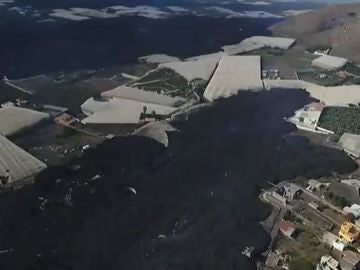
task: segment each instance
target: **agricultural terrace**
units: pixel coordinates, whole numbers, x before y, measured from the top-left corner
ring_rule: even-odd
[[[323,111],[320,118],[319,122],[319,126],[332,131],[336,134],[341,136],[343,133],[348,132],[346,133],[360,134],[360,107],[326,107]]]
[[[343,69],[347,72],[351,74],[356,76],[360,76],[360,67],[356,65],[353,63],[350,62],[346,64]]]
[[[322,234],[318,229],[299,223],[297,225],[298,234],[295,237],[296,241],[293,240],[281,235],[278,238],[275,247],[284,250],[286,250],[287,254],[291,256],[291,260],[289,268],[291,270],[308,270],[315,269],[316,264],[322,256],[329,252],[329,248],[324,244],[323,244],[319,238]]]
[[[323,86],[327,87],[334,86],[339,86],[345,84],[345,82],[349,80],[348,79],[339,77],[336,71],[328,71],[309,68],[311,69],[306,70],[302,70],[297,73],[300,80],[302,80],[313,83]]]
[[[173,70],[165,67],[161,67],[149,72],[141,78],[131,83],[129,86],[136,87],[148,91],[154,91],[162,94],[169,95],[173,97],[178,96],[186,98],[190,98],[194,97],[194,90],[198,94],[202,94],[204,90],[206,85],[206,81],[198,78],[191,81],[190,82],[182,76]]]
[[[264,48],[253,51],[245,54],[248,55],[261,55],[262,70],[276,69],[279,70],[281,79],[296,79],[295,71],[303,70],[307,70],[311,68],[311,61],[315,58],[312,54],[305,52],[301,48],[293,47],[287,50],[283,50],[275,48]]]

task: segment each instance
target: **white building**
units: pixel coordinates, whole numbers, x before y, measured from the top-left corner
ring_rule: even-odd
[[[296,125],[298,127],[297,128],[309,131],[316,131],[317,125],[319,121],[321,113],[321,111],[311,111],[297,110],[294,117],[289,118],[288,121]]]
[[[333,256],[327,255],[323,255],[325,256],[322,256],[319,263],[317,267],[318,270],[339,270],[339,262],[332,257]]]
[[[325,107],[325,103],[321,102],[315,102],[305,106],[301,109],[295,112],[295,115],[287,119],[290,122],[296,125],[299,129],[316,132],[321,133],[331,133],[330,131],[328,132],[321,128],[319,131],[318,124],[323,108]]]

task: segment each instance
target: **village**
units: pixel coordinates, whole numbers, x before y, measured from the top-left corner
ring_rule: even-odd
[[[260,196],[261,200],[272,205],[274,209],[270,217],[261,224],[271,233],[272,240],[267,251],[262,254],[266,257],[263,269],[288,269],[292,265],[291,269],[312,269],[316,263],[318,270],[325,269],[358,269],[360,258],[359,250],[360,246],[360,221],[359,189],[360,181],[354,178],[346,179],[332,177],[321,179],[297,180],[279,183],[262,192]]]

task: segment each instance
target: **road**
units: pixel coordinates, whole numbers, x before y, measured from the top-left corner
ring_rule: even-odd
[[[320,202],[324,205],[330,208],[339,213],[344,214],[345,214],[343,210],[333,205],[326,200],[318,196],[302,187],[298,185],[293,183],[296,186],[300,189],[306,194],[311,197],[315,200]]]

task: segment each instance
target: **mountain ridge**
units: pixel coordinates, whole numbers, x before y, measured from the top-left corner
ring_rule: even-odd
[[[302,45],[307,48],[319,46],[331,46],[332,49],[331,54],[338,56],[345,57],[360,64],[360,3],[348,4],[332,5],[316,10],[311,11],[287,18],[286,20],[271,26],[269,30],[275,35],[289,37],[297,39],[299,45]]]

